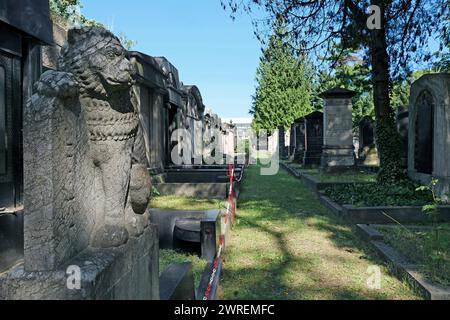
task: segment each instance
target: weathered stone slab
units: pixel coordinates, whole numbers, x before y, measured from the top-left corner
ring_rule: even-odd
[[[151,209],[152,222],[158,226],[160,247],[170,249],[181,247],[183,250],[183,245],[182,241],[189,243],[197,247],[197,252],[199,252],[202,258],[208,261],[212,261],[216,254],[219,243],[219,237],[221,233],[221,217],[222,215],[220,210],[183,210],[161,209]]]
[[[411,85],[411,90],[409,112],[409,140],[408,171],[411,178],[426,184],[430,183],[432,177],[439,180],[437,187],[439,194],[448,200],[448,196],[450,193],[450,74],[430,74],[422,77]]]
[[[420,271],[420,266],[413,264],[405,257],[399,253],[391,246],[384,242],[384,236],[376,230],[375,226],[367,225],[358,225],[358,229],[361,236],[371,244],[380,256],[387,262],[390,269],[399,279],[406,282],[414,290],[420,294],[425,298],[429,300],[450,300],[450,288],[432,282],[425,278]]]
[[[181,264],[175,264],[171,265],[161,274],[160,279],[160,300],[182,300],[184,301],[195,300],[195,292],[193,272],[191,263],[183,263]]]
[[[161,195],[174,195],[184,197],[190,197],[206,199],[222,199],[226,198],[227,194],[228,183],[160,183],[155,185],[156,188]]]
[[[324,144],[321,163],[324,168],[333,167],[351,167],[355,165],[355,159],[353,141],[352,106],[352,98],[356,93],[349,90],[339,88],[335,88],[325,92],[320,95],[325,101],[323,121],[324,121]]]
[[[18,265],[6,273],[0,275],[0,300],[124,300],[155,300],[159,299],[158,269],[159,253],[157,228],[150,225],[143,234],[137,238],[131,238],[128,243],[118,248],[102,249],[89,248],[59,268],[53,271],[32,272],[26,271],[23,264]],[[71,290],[66,286],[71,276],[67,272],[70,266],[80,267],[81,273],[81,285],[80,290]]]

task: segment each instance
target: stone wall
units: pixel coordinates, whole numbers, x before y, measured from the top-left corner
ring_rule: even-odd
[[[49,46],[42,46],[42,64],[45,69],[50,69],[55,70],[57,69],[57,65],[59,54],[63,46],[67,40],[67,33],[69,29],[68,24],[61,19],[56,17],[52,17],[52,25],[53,41],[53,45]]]

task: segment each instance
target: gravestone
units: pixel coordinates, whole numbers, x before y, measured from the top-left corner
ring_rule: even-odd
[[[352,102],[352,99],[356,93],[352,91],[340,88],[336,88],[323,92],[320,96],[324,101],[324,144],[322,156],[322,168],[343,168],[355,166],[355,158],[353,142]]]
[[[296,162],[303,163],[304,158],[305,154],[306,145],[305,126],[305,118],[300,118],[295,121],[291,128],[291,141],[293,141],[291,148],[291,159]]]
[[[137,76],[136,82],[133,88],[134,94],[136,98],[136,105],[139,112],[140,124],[142,129],[145,145],[147,160],[149,165],[149,169],[152,174],[159,174],[163,172],[169,157],[168,142],[168,109],[164,100],[166,95],[165,86],[166,77],[158,64],[154,58],[145,54],[138,52],[129,52],[130,60],[136,70]]]
[[[365,166],[379,166],[380,164],[377,147],[375,141],[375,134],[374,121],[369,117],[364,117],[359,124],[359,151],[358,151],[360,163]]]
[[[197,86],[187,86],[183,85],[182,87],[184,104],[185,104],[186,120],[186,127],[190,134],[191,139],[192,163],[198,165],[202,164],[203,146],[203,137],[202,139],[203,131],[202,126],[203,122],[203,118],[205,109],[200,91]]]
[[[9,272],[0,274],[0,299],[150,299],[158,297],[158,245],[156,228],[149,224],[148,204],[151,188],[147,165],[144,141],[131,89],[134,75],[133,69],[119,40],[110,32],[101,27],[71,29],[68,34],[68,42],[62,50],[57,71],[46,71],[36,85],[36,92],[29,101],[24,112],[24,188],[25,198],[24,239],[24,262],[15,266]],[[80,290],[75,290],[67,285],[69,276],[74,272],[80,275]]]
[[[438,180],[437,190],[440,196],[444,196],[449,200],[450,188],[450,74],[430,74],[422,77],[413,83],[411,89],[409,112],[409,126],[408,171],[411,178],[419,181],[424,184],[429,183],[433,177]]]
[[[402,164],[406,169],[408,165],[408,138],[409,116],[409,111],[407,107],[400,107],[398,108],[397,109],[396,115],[397,123],[397,129],[399,133],[401,140],[401,148]]]
[[[215,164],[213,163],[208,163],[209,162],[216,162],[216,164],[223,164],[223,138],[222,125],[221,120],[218,115],[214,113],[210,110],[206,112],[204,119],[203,132],[204,156],[207,155],[204,159],[207,163],[206,164]]]
[[[322,153],[323,145],[323,129],[324,131],[323,112],[317,111],[306,116],[303,121],[300,122],[299,132],[302,133],[297,137],[301,141],[303,137],[305,139],[304,148],[303,165],[308,166],[320,166],[321,162]],[[303,129],[301,128],[303,123]]]
[[[286,132],[284,126],[278,126],[278,133],[279,151],[279,158],[282,159],[286,159],[287,155],[286,138]]]
[[[183,102],[183,94],[181,90],[182,86],[179,77],[178,69],[165,57],[152,57],[162,72],[165,79],[165,89],[164,87],[165,94],[164,103],[168,114],[165,126],[167,137],[165,144],[165,148],[168,153],[165,162],[166,165],[172,165],[173,161],[171,153],[173,151],[179,155],[182,154],[182,147],[176,142],[182,139],[178,136],[174,135],[177,129],[186,129],[186,120],[185,105]]]
[[[235,149],[237,145],[237,131],[236,126],[232,123],[224,123],[223,126],[223,150],[226,161],[226,163],[234,163],[235,157]]]

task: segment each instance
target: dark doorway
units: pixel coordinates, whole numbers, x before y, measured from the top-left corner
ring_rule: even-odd
[[[417,172],[427,174],[433,174],[433,144],[434,122],[434,101],[432,95],[427,91],[423,91],[419,96],[416,105],[417,111],[416,115],[415,146],[415,168]]]
[[[0,213],[11,210],[12,211],[21,204],[22,174],[21,133],[22,128],[21,121],[21,115],[22,111],[21,104],[21,59],[0,50]]]

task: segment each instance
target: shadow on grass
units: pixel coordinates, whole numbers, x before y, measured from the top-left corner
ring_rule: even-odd
[[[361,292],[338,285],[334,279],[327,278],[325,273],[315,270],[313,261],[295,255],[291,252],[286,244],[288,242],[287,235],[283,232],[274,231],[250,219],[243,218],[242,221],[246,226],[269,235],[276,240],[277,247],[282,257],[281,262],[262,263],[262,266],[257,268],[253,267],[240,268],[231,270],[224,269],[224,278],[229,282],[227,286],[243,289],[236,289],[233,293],[235,299],[261,299],[265,300],[296,299],[313,299],[319,297],[319,299],[328,299],[343,300],[352,299],[356,300],[373,299],[386,299],[385,293],[374,291],[369,292],[367,291]],[[303,265],[307,269],[303,275],[314,281],[310,285],[296,286],[283,279],[283,276],[299,265]],[[234,277],[235,273],[243,275],[252,275],[244,279],[238,277]],[[343,263],[339,257],[328,257],[328,259],[335,259],[338,263]],[[345,242],[345,247],[349,244]]]
[[[230,247],[225,259],[221,297],[228,299],[357,299],[383,299],[392,298],[396,293],[390,295],[383,291],[369,290],[362,285],[355,285],[355,275],[349,273],[336,276],[336,270],[321,270],[316,266],[323,262],[317,263],[317,259],[326,259],[330,266],[343,265],[355,260],[362,259],[378,264],[379,260],[374,257],[373,252],[358,239],[353,228],[340,219],[331,215],[319,201],[317,196],[309,191],[301,182],[282,171],[276,176],[259,176],[258,167],[253,167],[248,170],[239,205],[238,224],[232,234],[238,236],[237,243]],[[349,262],[339,256],[322,252],[316,256],[292,251],[292,236],[312,229],[329,239],[336,249],[360,255]],[[258,244],[257,234],[263,234],[271,247],[255,249]],[[406,288],[399,296],[413,297]],[[232,257],[228,254],[236,254],[240,257]],[[294,250],[301,250],[301,245]],[[324,248],[317,248],[318,252]]]

